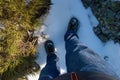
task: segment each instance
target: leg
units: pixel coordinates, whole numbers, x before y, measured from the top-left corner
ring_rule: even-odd
[[[79,41],[77,33],[79,27],[78,23],[79,25],[79,21],[75,18],[72,18],[69,23],[67,31],[64,37],[65,41],[66,55],[66,61],[67,71],[70,72],[74,72],[87,71],[98,72],[114,76],[116,76],[116,74],[112,69],[110,65],[106,62],[96,53],[90,49],[86,46],[84,45],[80,42]]]
[[[39,80],[50,80],[56,78],[58,75],[59,77],[60,72],[57,65],[58,59],[58,58],[55,53],[54,43],[50,40],[47,40],[45,43],[45,48],[47,55],[47,63],[45,67],[45,68],[42,69],[41,74]]]
[[[69,72],[73,72],[73,71],[77,72],[82,71],[92,71],[104,73],[109,75],[116,76],[116,74],[112,69],[110,65],[106,62],[97,54],[87,47],[80,42],[79,42],[77,34],[71,31],[68,31],[65,36],[65,40],[66,54],[66,61],[67,71]]]
[[[42,69],[39,80],[50,80],[56,78],[58,75],[59,77],[60,72],[57,65],[58,59],[56,55],[55,54],[51,54],[47,56],[47,62],[46,66]]]

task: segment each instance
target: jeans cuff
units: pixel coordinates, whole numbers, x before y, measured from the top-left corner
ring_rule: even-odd
[[[48,54],[47,57],[47,63],[53,63],[56,62],[54,63],[58,62],[59,59],[56,54],[52,53],[50,54]]]
[[[69,40],[74,36],[76,36],[79,40],[79,38],[76,32],[72,31],[67,31],[64,37],[65,42],[66,41]]]

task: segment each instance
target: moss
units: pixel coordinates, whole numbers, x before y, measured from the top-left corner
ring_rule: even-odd
[[[35,66],[36,52],[36,43],[38,39],[38,37],[37,36],[33,36],[33,34],[28,34],[30,33],[34,33],[34,30],[38,27],[40,26],[40,17],[45,14],[48,10],[50,5],[50,0],[31,0],[27,5],[25,0],[0,0],[0,23],[2,27],[0,27],[0,76],[2,79],[3,80],[18,80],[24,79],[20,77],[22,77],[28,74],[33,73],[34,73],[34,70],[32,68],[34,63]]]

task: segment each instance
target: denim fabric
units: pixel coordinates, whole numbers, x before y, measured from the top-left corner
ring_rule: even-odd
[[[57,77],[58,75],[59,77],[60,72],[58,66],[57,67],[58,57],[57,58],[56,54],[52,54],[54,53],[50,54],[47,56],[47,62],[46,66],[42,69],[40,76],[41,77],[37,80],[51,80]]]
[[[67,31],[64,37],[65,41],[66,55],[66,64],[68,73],[73,72],[88,71],[103,73],[109,75],[116,77],[118,77],[109,64],[96,53],[80,42],[79,42],[78,38],[79,38],[77,34],[72,31]],[[40,79],[38,80],[51,80],[58,76],[59,76],[60,73],[58,69],[56,64],[57,64],[58,59],[56,55],[55,54],[51,54],[47,56],[47,63],[45,67],[41,72]]]
[[[97,72],[102,73],[113,76],[118,77],[114,71],[113,70],[111,66],[112,65],[110,65],[96,53],[83,44],[84,43],[79,42],[77,34],[71,31],[68,31],[65,36],[64,38],[65,40],[66,56],[66,62],[67,70],[69,73],[75,71],[73,72],[88,71]]]

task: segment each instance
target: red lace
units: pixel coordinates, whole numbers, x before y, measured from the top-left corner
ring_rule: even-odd
[[[73,71],[70,75],[70,80],[79,80],[77,74],[74,72]]]

